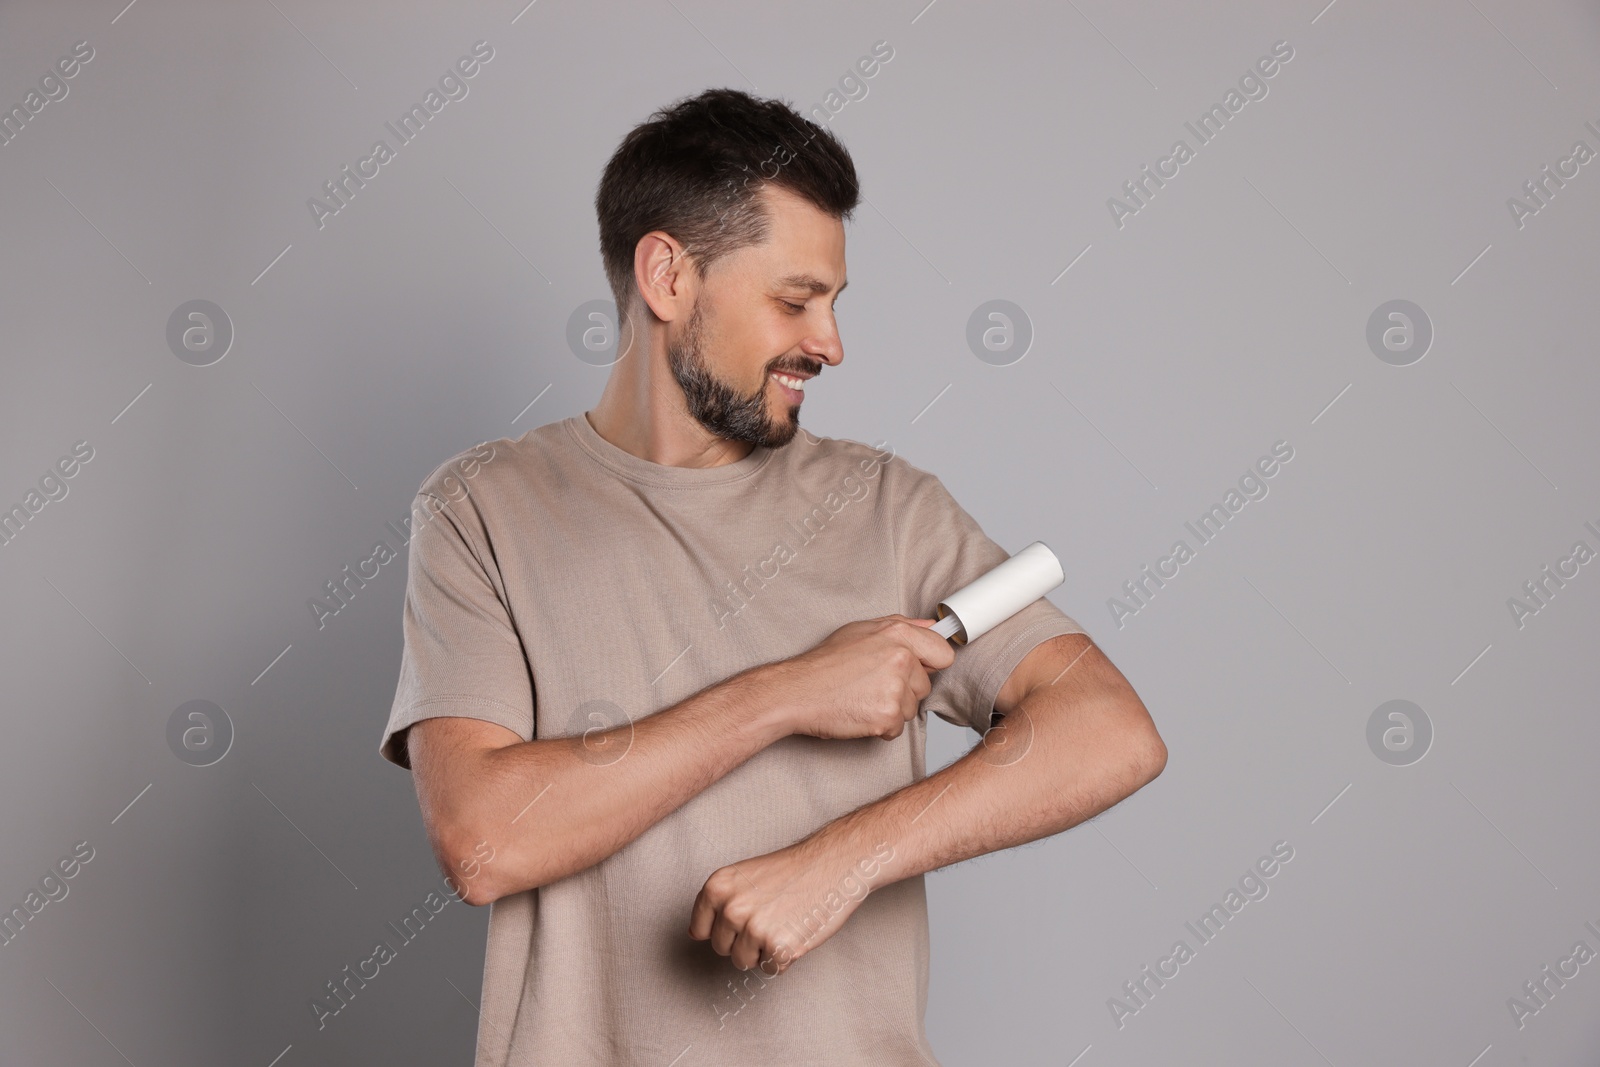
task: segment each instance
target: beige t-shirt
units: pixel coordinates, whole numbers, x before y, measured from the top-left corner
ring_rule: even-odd
[[[413,506],[401,671],[380,754],[408,768],[403,730],[425,717],[464,716],[500,723],[527,740],[570,737],[595,776],[629,773],[625,747],[585,746],[581,736],[648,716],[744,669],[803,653],[846,622],[896,613],[932,619],[936,602],[1008,557],[933,476],[883,448],[801,432],[783,449],[756,448],[737,462],[706,468],[673,467],[641,459],[607,442],[581,414],[459,453],[425,479]],[[766,1064],[877,1067],[937,1063],[924,1032],[930,946],[922,876],[875,889],[840,930],[775,978],[741,970],[687,933],[692,904],[708,876],[719,867],[783,848],[837,817],[925,777],[926,710],[983,733],[997,692],[1024,654],[1047,638],[1084,629],[1043,597],[958,651],[953,666],[936,673],[921,712],[896,740],[787,737],[759,752],[599,865],[491,904],[475,1067],[630,1065],[645,1067]],[[536,802],[507,833],[534,830]],[[877,864],[865,855],[859,869],[868,880]]]

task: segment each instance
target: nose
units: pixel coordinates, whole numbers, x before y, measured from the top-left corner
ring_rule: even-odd
[[[843,359],[842,341],[839,335],[836,318],[830,311],[825,317],[825,327],[807,336],[800,344],[801,350],[810,356],[819,358],[828,366],[837,366]]]

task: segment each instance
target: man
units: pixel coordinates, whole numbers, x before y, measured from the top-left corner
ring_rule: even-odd
[[[622,317],[621,355],[595,409],[461,455],[423,482],[410,551],[402,668],[381,754],[413,772],[428,838],[462,900],[491,906],[476,1065],[936,1064],[924,1032],[929,956],[923,872],[1062,831],[1116,803],[1161,773],[1167,753],[1141,701],[1077,623],[1042,598],[960,650],[927,629],[938,601],[1007,557],[929,472],[856,441],[795,435],[805,388],[844,359],[833,304],[846,283],[843,225],[860,198],[853,164],[841,143],[782,103],[719,88],[660,111],[625,138],[606,167],[596,199],[604,264]],[[929,777],[924,768],[926,709],[987,736],[967,755]]]

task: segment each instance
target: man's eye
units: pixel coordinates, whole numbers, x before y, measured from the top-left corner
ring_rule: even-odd
[[[780,301],[789,311],[791,314],[801,312],[805,310],[804,305],[799,305],[786,301]]]

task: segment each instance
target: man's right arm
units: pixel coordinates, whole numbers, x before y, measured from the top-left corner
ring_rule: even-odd
[[[616,852],[766,746],[794,732],[821,737],[897,737],[932,687],[926,672],[948,666],[954,655],[945,641],[924,629],[933,621],[891,616],[846,624],[807,654],[746,669],[642,720],[595,735],[525,741],[504,726],[478,719],[450,716],[424,719],[410,726],[406,740],[424,823],[440,867],[450,874],[463,901],[477,905],[549,883],[590,867]],[[593,754],[613,747],[622,755],[597,764]],[[493,850],[487,863],[477,850],[486,844]]]
[[[786,735],[775,700],[769,664],[731,677],[636,723],[580,737],[524,741],[504,726],[478,719],[440,716],[412,725],[406,740],[424,822],[441,869],[451,872],[463,901],[477,905],[554,881],[600,862],[763,748]],[[588,751],[621,750],[621,757],[600,765],[584,755]],[[475,850],[485,842],[493,851],[490,863],[471,863]],[[464,878],[462,861],[469,861],[477,876]]]

